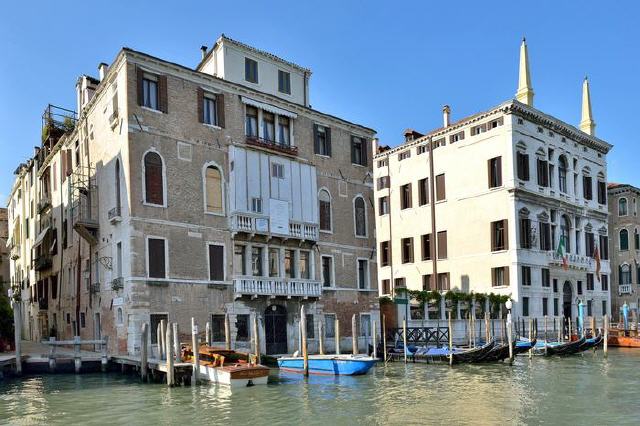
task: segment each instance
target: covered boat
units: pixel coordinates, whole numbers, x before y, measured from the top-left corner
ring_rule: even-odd
[[[365,355],[308,355],[308,368],[309,374],[338,375],[362,375],[367,373],[378,359]],[[304,357],[296,356],[294,357],[282,357],[277,360],[279,368],[284,371],[299,373],[304,373]]]

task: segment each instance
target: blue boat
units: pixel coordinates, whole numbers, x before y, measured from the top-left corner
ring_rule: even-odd
[[[308,358],[308,366],[309,374],[332,375],[362,375],[367,373],[378,359],[364,355],[310,355]],[[279,368],[284,371],[299,373],[304,373],[304,361],[302,357],[282,357],[277,360]]]

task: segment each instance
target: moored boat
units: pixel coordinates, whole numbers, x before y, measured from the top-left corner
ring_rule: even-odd
[[[602,335],[598,335],[590,338],[586,338],[584,344],[580,347],[580,351],[585,351],[594,348],[596,348],[603,343],[603,339]]]
[[[580,351],[581,346],[585,343],[586,339],[582,336],[579,340],[572,341],[561,343],[556,342],[552,343],[547,343],[543,349],[546,356],[551,356],[556,355],[561,356],[574,354]]]
[[[378,359],[365,355],[308,355],[308,368],[309,374],[336,375],[362,375],[367,373]],[[304,373],[304,361],[303,357],[297,356],[295,357],[282,357],[277,359],[278,365],[281,370],[296,373]]]
[[[529,340],[520,340],[516,342],[514,350],[514,354],[516,355],[528,352],[531,349],[535,349],[537,343],[537,339],[533,338],[535,339]]]
[[[495,341],[491,340],[482,346],[462,351],[454,351],[452,354],[452,363],[456,364],[463,363],[471,363],[475,362],[485,356],[493,349],[495,345]]]
[[[614,347],[638,348],[640,348],[640,337],[623,336],[615,335],[610,335],[608,338],[608,345]]]
[[[214,383],[224,384],[232,387],[244,387],[268,383],[269,368],[255,362],[255,358],[251,355],[231,350],[206,346],[201,346],[199,350],[199,364],[198,379],[205,380]],[[184,346],[182,351],[183,357],[186,361],[192,359],[193,353],[190,346]]]

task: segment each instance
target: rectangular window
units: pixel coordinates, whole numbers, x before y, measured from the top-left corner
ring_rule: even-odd
[[[411,157],[411,150],[407,150],[400,152],[398,155],[398,161],[402,161]]]
[[[428,178],[425,178],[418,181],[419,201],[419,205],[422,206],[428,204],[429,200]]]
[[[262,138],[267,141],[276,142],[275,135],[275,115],[269,112],[263,111],[262,116],[262,126],[263,134]]]
[[[542,268],[541,271],[541,279],[542,287],[550,287],[550,273],[549,269],[545,268]]]
[[[390,284],[390,280],[388,279],[383,279],[382,282],[382,290],[383,294],[390,294],[391,292]]]
[[[225,315],[217,314],[211,315],[211,322],[212,342],[221,342],[225,341]]]
[[[549,187],[549,170],[547,161],[541,159],[537,159],[537,177],[538,185],[542,187]]]
[[[602,205],[606,205],[607,193],[606,182],[602,181],[599,180],[597,184],[598,192],[598,203]]]
[[[305,321],[306,327],[306,334],[308,339],[314,339],[315,337],[315,332],[314,315],[312,314],[306,314],[306,323]]]
[[[459,141],[464,140],[465,134],[464,130],[459,132],[452,135],[451,135],[449,139],[451,144],[452,144]]]
[[[272,163],[272,177],[282,179],[284,178],[284,165],[282,164],[276,163]]]
[[[331,287],[334,285],[333,280],[333,256],[322,256],[321,263],[322,261],[322,278],[324,287]]]
[[[540,250],[551,250],[551,229],[549,223],[539,222],[540,244]]]
[[[263,248],[254,246],[251,249],[251,254],[252,276],[263,276],[263,263],[262,254]]]
[[[590,232],[585,232],[585,250],[586,256],[591,257],[595,256],[594,255],[595,243],[594,238],[594,234]]]
[[[285,250],[285,257],[284,261],[285,265],[285,277],[288,278],[292,278],[294,277],[296,273],[295,269],[294,256],[294,251],[292,250]]]
[[[331,157],[331,129],[328,127],[316,124],[314,124],[314,150],[315,154],[327,156]]]
[[[216,99],[214,95],[205,94],[203,97],[203,123],[211,125],[217,125],[218,122],[217,117],[217,112]]]
[[[488,160],[488,170],[489,188],[493,188],[502,186],[502,166],[501,157],[496,157]]]
[[[548,314],[548,298],[544,297],[542,300],[543,316],[547,316]]]
[[[594,289],[594,275],[591,273],[587,273],[586,280],[586,287],[587,291],[593,291]]]
[[[257,213],[262,213],[262,200],[261,198],[253,197],[251,200],[251,211]]]
[[[245,245],[234,245],[234,263],[233,267],[234,271],[234,275],[246,276],[246,264]]]
[[[306,251],[299,251],[299,278],[306,279],[310,279],[310,252]]]
[[[389,209],[388,196],[384,196],[379,198],[379,215],[384,215],[389,213]]]
[[[601,260],[608,260],[609,258],[608,236],[603,236],[601,235],[599,239],[600,239],[600,252]]]
[[[395,278],[394,281],[394,288],[406,288],[406,285],[405,278]]]
[[[390,177],[388,176],[381,176],[383,177],[379,177],[377,181],[377,188],[378,190],[385,189],[390,187]]]
[[[437,258],[440,259],[446,259],[448,254],[447,251],[447,231],[441,231],[437,233]]]
[[[237,314],[236,317],[236,341],[240,341],[244,342],[249,341],[249,320],[250,315],[246,314]]]
[[[526,317],[529,316],[529,297],[523,297],[522,300],[522,316]]]
[[[521,266],[521,275],[522,285],[525,286],[530,286],[531,284],[531,267],[529,266]]]
[[[494,252],[508,249],[508,240],[507,219],[491,223],[491,250]]]
[[[245,132],[246,136],[251,137],[258,138],[258,112],[256,108],[252,106],[246,105],[245,120]]]
[[[602,313],[603,315],[607,315],[607,302],[606,300],[602,300]]]
[[[351,160],[352,164],[367,166],[367,154],[366,143],[365,139],[355,136],[351,136]]]
[[[287,94],[291,93],[290,73],[280,70],[278,70],[278,88],[279,92]]]
[[[558,316],[559,314],[559,309],[558,298],[554,298],[553,301],[553,314],[554,316]]]
[[[517,152],[517,175],[520,180],[527,181],[530,179],[529,160],[529,155],[521,152]]]
[[[404,238],[401,240],[402,252],[402,263],[411,263],[414,261],[413,244],[413,238]]]
[[[142,106],[156,110],[159,110],[158,89],[158,81],[157,77],[150,74],[144,73],[142,81],[142,91],[143,97]]]
[[[252,83],[258,83],[258,64],[255,60],[245,57],[245,80]]]
[[[432,259],[431,254],[431,234],[425,234],[421,236],[422,259],[423,261]]]
[[[325,327],[325,337],[328,338],[335,338],[335,321],[336,317],[335,314],[329,314],[325,313],[324,315]]]
[[[447,271],[446,273],[439,273],[438,276],[438,290],[441,291],[446,291],[450,290],[450,275]]]
[[[148,238],[148,248],[147,252],[148,258],[148,276],[151,278],[166,278],[165,240],[157,238]]]
[[[280,266],[280,248],[269,248],[269,277],[280,277],[280,272],[279,268]]]
[[[211,281],[224,281],[224,246],[220,245],[210,244],[208,248],[209,248],[209,277]]]
[[[583,291],[582,286],[582,282],[583,281],[579,280],[577,282],[577,293],[578,295],[582,295]]]
[[[277,125],[278,133],[278,139],[277,141],[279,145],[286,147],[290,147],[290,118],[283,116],[278,116],[278,127]]]
[[[358,259],[357,264],[358,262],[358,289],[369,289],[369,277],[368,264],[368,260],[364,259]]]
[[[168,314],[150,314],[150,330],[151,344],[158,344],[157,336],[158,332],[157,334],[158,327],[163,319],[166,325],[168,322]],[[68,324],[70,319],[69,314],[67,314],[67,322]]]
[[[429,291],[436,290],[436,287],[433,279],[433,275],[431,274],[426,274],[422,276],[422,281],[423,291]]]
[[[380,243],[380,262],[382,267],[387,266],[389,265],[390,261],[390,241],[384,241]]]
[[[607,275],[602,274],[600,278],[601,284],[601,290],[604,291],[608,291],[609,289],[609,276]]]
[[[588,300],[587,303],[587,316],[592,316],[592,300]]]
[[[509,286],[508,267],[497,267],[492,269],[492,286],[496,287]]]
[[[80,326],[81,328],[85,328],[86,324],[85,314],[86,313],[82,312],[80,314]]]
[[[441,174],[436,176],[436,186],[436,201],[441,201],[446,199],[445,176],[445,174]]]
[[[417,154],[418,155],[419,155],[423,154],[427,152],[428,145],[421,145],[416,148]]]
[[[407,209],[412,207],[412,198],[411,183],[400,186],[400,191],[401,209]]]
[[[527,218],[520,218],[520,247],[524,249],[528,249],[532,248],[531,227],[531,220]]]
[[[554,293],[558,293],[558,279],[555,279],[555,277],[552,281],[553,287],[553,291]]]
[[[486,132],[486,124],[480,124],[482,125],[475,126],[471,128],[471,135],[473,136],[481,134],[485,132]]]
[[[593,196],[592,195],[592,178],[589,176],[583,176],[583,196],[585,200],[592,200]]]

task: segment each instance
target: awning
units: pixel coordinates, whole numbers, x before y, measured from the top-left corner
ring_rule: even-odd
[[[297,114],[275,106],[265,103],[261,102],[242,96],[241,101],[245,104],[253,106],[272,113],[292,118],[297,118]]]
[[[48,225],[44,230],[42,230],[35,240],[33,246],[34,247],[38,246],[43,240],[48,232],[49,232],[50,228]]]

